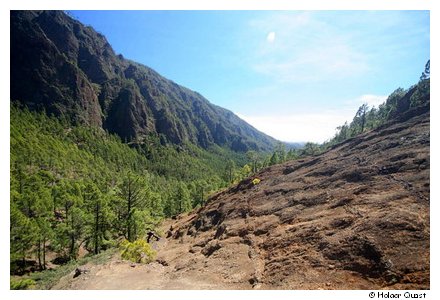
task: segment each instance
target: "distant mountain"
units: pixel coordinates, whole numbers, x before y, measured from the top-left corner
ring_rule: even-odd
[[[289,149],[298,149],[303,147],[306,143],[307,142],[285,142],[286,147]]]
[[[11,11],[11,101],[17,101],[32,110],[44,110],[48,113],[75,123],[101,127],[120,136],[124,140],[137,141],[151,134],[158,135],[167,142],[178,144],[189,142],[205,148],[215,144],[237,151],[258,150],[269,150],[274,146],[276,140],[260,132],[239,118],[230,111],[212,104],[200,94],[179,85],[163,77],[153,70],[143,65],[126,59],[121,55],[116,55],[106,38],[89,26],[84,25],[60,11]]]

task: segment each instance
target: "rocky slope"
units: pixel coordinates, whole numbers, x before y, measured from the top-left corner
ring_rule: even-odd
[[[159,252],[157,262],[144,266],[115,261],[102,267],[92,267],[90,274],[82,278],[72,279],[70,275],[62,280],[55,288],[180,289],[380,289],[430,289],[430,217],[429,213],[430,183],[430,155],[429,106],[407,111],[392,123],[339,144],[323,154],[271,167],[225,191],[213,196],[206,206],[192,213],[167,222],[164,226],[167,237],[155,245]],[[259,178],[261,182],[255,185],[252,178]]]
[[[275,142],[272,138],[260,132],[227,110],[209,103],[204,97],[161,76],[152,69],[126,59],[121,54],[117,56],[103,35],[71,18],[61,11],[11,11],[11,100],[20,102],[31,109],[40,110],[44,109],[47,113],[62,117],[77,123],[99,126],[119,135],[123,140],[138,140],[150,134],[160,134],[166,141],[178,144],[189,142],[206,148],[213,144],[228,147],[237,151],[245,151],[249,149],[266,150],[271,149]]]

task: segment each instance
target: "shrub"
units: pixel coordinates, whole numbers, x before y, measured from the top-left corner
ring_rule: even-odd
[[[21,279],[17,280],[15,279],[11,279],[10,282],[10,289],[13,290],[22,290],[30,288],[34,286],[35,286],[36,282],[34,280],[30,279]]]
[[[256,178],[252,180],[253,185],[256,185],[260,183],[262,181],[258,178]]]
[[[140,263],[149,263],[154,260],[156,253],[146,241],[141,239],[139,239],[133,242],[130,242],[126,240],[122,241],[120,245],[122,259],[125,259],[133,262]]]

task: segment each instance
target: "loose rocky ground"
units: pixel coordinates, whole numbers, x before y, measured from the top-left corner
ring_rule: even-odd
[[[271,167],[227,190],[212,197],[205,207],[174,220],[169,220],[162,226],[168,237],[155,244],[159,254],[157,261],[148,265],[139,265],[120,261],[117,257],[106,265],[91,267],[90,272],[73,279],[72,274],[62,279],[55,288],[66,289],[380,289],[430,289],[429,199],[430,195],[429,110],[420,109],[416,112],[411,111],[389,126],[369,132],[338,145],[324,154]],[[252,178],[262,179],[256,186],[252,182]]]

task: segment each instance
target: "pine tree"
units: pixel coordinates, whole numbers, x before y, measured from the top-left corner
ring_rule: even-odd
[[[185,212],[186,212],[192,209],[190,194],[187,187],[183,182],[179,182],[177,186],[175,197],[175,200],[178,204],[178,212],[179,214]]]
[[[86,186],[84,193],[84,197],[85,207],[89,213],[88,222],[87,221],[88,228],[87,247],[92,250],[94,254],[98,254],[100,251],[104,242],[105,236],[106,228],[110,223],[112,214],[109,206],[109,197],[101,192],[99,188],[93,183],[89,182]]]
[[[10,220],[10,256],[11,262],[14,262],[18,260],[21,261],[22,270],[23,272],[26,265],[26,257],[28,253],[31,249],[34,243],[35,239],[35,235],[36,227],[34,222],[29,218],[13,203],[11,203]]]
[[[253,150],[251,150],[246,153],[246,156],[251,163],[253,173],[257,172],[257,166],[259,158],[259,154],[255,151]]]
[[[274,165],[279,163],[280,161],[279,156],[277,151],[275,151],[270,158],[269,165]]]
[[[318,144],[310,142],[309,142],[305,144],[302,150],[303,153],[301,154],[306,155],[314,155],[318,154],[320,149],[319,148]]]
[[[369,109],[368,104],[365,103],[360,106],[354,118],[353,122],[358,125],[359,131],[358,133],[363,133],[365,128],[366,120],[367,113]]]
[[[140,209],[143,208],[146,202],[146,185],[144,181],[140,176],[135,175],[131,172],[128,172],[124,177],[122,182],[120,185],[120,189],[119,196],[124,204],[125,208],[125,213],[122,215],[125,220],[125,229],[124,234],[130,242],[134,241],[133,227],[134,225],[133,215],[136,208]]]
[[[275,148],[275,153],[276,151],[278,158],[278,162],[276,163],[281,163],[285,161],[286,159],[286,147],[284,143],[280,142],[278,142]]]
[[[235,168],[235,164],[233,160],[229,159],[226,164],[225,167],[226,180],[230,183],[233,183],[234,179]]]
[[[37,257],[40,270],[46,269],[46,256],[47,242],[53,240],[53,231],[51,223],[48,217],[41,217],[36,219],[37,229],[36,234],[37,248],[36,246],[37,252]]]

